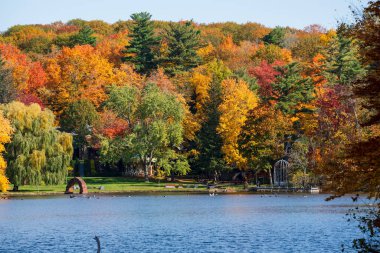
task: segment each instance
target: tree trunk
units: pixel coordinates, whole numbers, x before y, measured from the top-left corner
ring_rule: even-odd
[[[148,174],[149,168],[149,163],[145,162],[144,174],[145,182],[149,182],[149,178]]]
[[[215,169],[214,174],[214,183],[217,183],[218,179],[218,173]]]
[[[171,182],[174,182],[175,178],[175,173],[173,172],[171,172]]]
[[[13,191],[18,191],[19,190],[19,186],[15,185],[14,184]]]
[[[268,172],[269,174],[270,180],[270,184],[273,189],[273,182],[271,170],[270,168]]]

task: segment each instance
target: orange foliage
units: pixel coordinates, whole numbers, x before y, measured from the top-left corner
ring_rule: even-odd
[[[14,46],[7,44],[0,44],[0,54],[5,61],[7,66],[12,70],[12,75],[15,87],[20,93],[37,95],[37,90],[45,85],[47,81],[46,74],[40,62],[32,62],[28,59],[26,55],[22,53],[19,49]]]
[[[141,75],[134,71],[134,69],[131,65],[123,64],[122,64],[119,69],[114,69],[115,73],[115,75],[112,83],[120,86],[123,85],[129,85],[134,86],[138,88],[142,88],[144,85],[145,81],[145,77]]]
[[[45,62],[48,80],[47,87],[51,93],[49,99],[53,99],[58,106],[57,108],[52,108],[55,112],[59,112],[64,109],[67,103],[79,99],[86,99],[92,102],[95,106],[99,106],[107,97],[105,92],[105,88],[113,83],[115,75],[113,65],[91,46],[89,45],[79,45],[72,48],[65,47],[59,52]]]
[[[172,82],[170,80],[165,74],[163,69],[161,68],[160,68],[156,71],[148,78],[147,83],[154,83],[163,91],[172,93],[176,91],[176,89]]]
[[[95,133],[100,134],[108,138],[112,139],[118,136],[119,136],[123,135],[128,128],[128,122],[120,118],[118,118],[116,114],[111,111],[106,110],[100,114],[100,121],[99,125],[95,128]]]
[[[121,63],[121,59],[123,55],[122,51],[128,43],[127,34],[128,36],[128,30],[124,30],[124,31],[109,36],[100,41],[96,46],[96,50],[100,53],[100,55],[116,65],[120,65]]]

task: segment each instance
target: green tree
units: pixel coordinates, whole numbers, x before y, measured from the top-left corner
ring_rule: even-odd
[[[183,24],[179,23],[170,23],[169,28],[165,30],[164,39],[166,43],[167,50],[161,58],[160,61],[166,73],[170,75],[173,75],[180,72],[188,71],[200,64],[201,60],[196,51],[203,46],[200,41],[200,31],[195,29],[191,21],[188,21]]]
[[[46,54],[50,52],[51,52],[51,48],[52,40],[44,36],[36,36],[38,37],[34,37],[29,40],[26,41],[21,44],[20,44],[19,48],[27,52],[33,52],[39,54]]]
[[[301,111],[305,111],[304,105],[310,102],[314,97],[314,86],[311,78],[302,76],[301,71],[300,65],[295,62],[275,69],[280,73],[277,77],[277,79],[272,85],[272,95],[269,99],[275,102],[275,107],[281,111],[286,114],[294,114]]]
[[[127,86],[119,87],[113,86],[109,95],[109,97],[106,103],[106,107],[111,110],[115,113],[121,118],[127,121],[129,125],[133,125],[136,111],[138,106],[138,102],[139,90],[135,87],[131,86]]]
[[[72,144],[72,136],[67,133],[63,133],[57,130],[54,124],[55,117],[53,113],[47,109],[42,110],[38,104],[34,104],[27,106],[19,102],[11,102],[13,103],[1,105],[3,111],[6,118],[10,121],[14,131],[12,142],[6,145],[6,157],[8,166],[6,172],[8,178],[14,185],[14,190],[18,190],[19,185],[32,184],[37,185],[42,183],[49,184],[54,184],[63,183],[67,175],[67,167],[69,166],[73,151]]]
[[[171,176],[171,181],[174,182],[175,176],[176,175],[186,175],[191,169],[186,156],[177,152],[176,153],[174,150],[170,150],[164,154],[166,155],[164,156],[159,160],[158,165],[162,168],[166,175]]]
[[[145,180],[149,181],[148,173],[154,162],[158,165],[162,166],[168,172],[182,173],[183,174],[187,172],[185,161],[177,153],[183,140],[183,129],[182,122],[184,118],[184,108],[174,95],[169,94],[162,91],[154,84],[148,84],[139,95],[133,87],[115,87],[111,90],[110,99],[107,103],[107,106],[121,117],[130,120],[130,131],[125,136],[111,140],[105,140],[105,147],[102,151],[102,156],[108,156],[110,151],[115,150],[119,155],[110,154],[113,158],[107,162],[116,163],[121,159],[126,163],[138,163],[143,164]]]
[[[263,37],[263,41],[267,44],[273,44],[282,47],[284,47],[284,44],[286,32],[286,28],[278,26],[276,26],[271,32]]]
[[[358,46],[353,39],[343,35],[344,31],[339,31],[337,35],[330,43],[327,49],[324,53],[326,58],[325,69],[325,75],[330,84],[333,85],[340,84],[349,86],[353,84],[365,75],[365,69],[361,63],[359,57],[359,50]],[[341,29],[345,29],[342,26]]]
[[[131,33],[127,36],[131,39],[129,45],[126,46],[124,51],[127,55],[122,60],[126,62],[130,62],[133,63],[137,72],[143,74],[148,74],[157,67],[155,48],[159,43],[159,38],[154,35],[153,21],[151,21],[151,14],[145,12],[141,12],[130,15],[134,23]]]
[[[217,131],[217,127],[219,126],[220,114],[218,108],[222,101],[222,89],[221,82],[232,75],[232,72],[220,61],[214,61],[206,65],[206,70],[212,79],[208,93],[209,100],[208,98],[207,104],[204,108],[205,120],[201,122],[201,129],[197,132],[194,147],[198,154],[192,161],[192,168],[200,173],[208,175],[208,177],[213,176],[214,181],[217,181],[219,173],[229,168],[224,161],[222,152],[223,140]]]
[[[97,113],[93,104],[87,100],[79,100],[70,104],[61,116],[60,123],[61,123],[61,127],[64,131],[72,133],[74,136],[74,146],[79,148],[79,153],[80,159],[83,159],[86,153],[86,148],[88,144],[88,136],[92,136],[92,130],[94,126],[97,122],[99,117]]]
[[[73,35],[69,37],[68,46],[73,47],[76,45],[84,45],[89,44],[87,45],[95,46],[96,44],[96,37],[92,36],[94,32],[89,26],[84,26],[78,33]]]

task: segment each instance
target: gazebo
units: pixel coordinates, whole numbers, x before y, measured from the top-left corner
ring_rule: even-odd
[[[273,185],[277,187],[287,187],[288,185],[288,176],[289,162],[283,159],[282,159],[280,160],[279,160],[275,163],[273,168],[274,170],[274,176],[273,181],[274,179]]]

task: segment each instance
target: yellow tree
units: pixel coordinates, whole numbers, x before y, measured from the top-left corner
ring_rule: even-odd
[[[239,146],[238,142],[239,136],[246,121],[249,111],[253,109],[257,106],[258,98],[248,87],[247,83],[241,80],[237,81],[231,79],[227,79],[222,82],[222,102],[219,106],[220,118],[219,125],[217,129],[223,140],[222,152],[223,152],[225,161],[231,165],[236,165],[237,168],[242,169],[246,169],[246,160],[239,151]]]
[[[0,162],[0,190],[1,192],[5,192],[7,190],[9,183],[8,179],[5,175],[6,163],[1,153],[5,151],[5,149],[4,144],[10,142],[11,138],[12,129],[8,120],[3,117],[2,111],[0,111]]]

